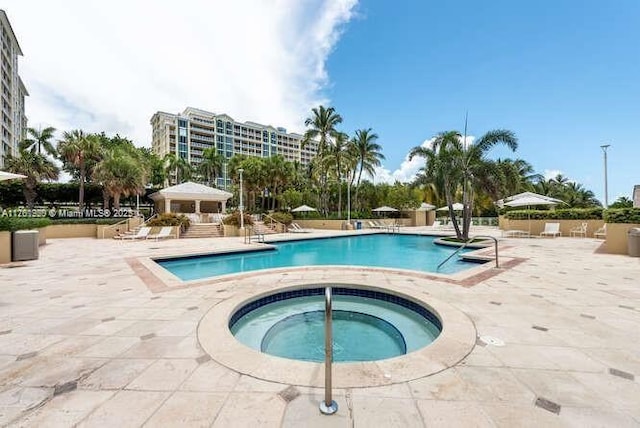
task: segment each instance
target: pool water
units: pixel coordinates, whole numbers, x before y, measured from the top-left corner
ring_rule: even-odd
[[[367,266],[405,269],[426,272],[435,272],[449,274],[458,272],[477,265],[477,263],[462,261],[455,256],[438,270],[437,266],[457,249],[433,244],[435,237],[404,234],[373,234],[358,236],[303,240],[274,243],[275,250],[257,251],[156,260],[156,262],[182,280],[193,280],[228,274],[275,268],[302,266],[337,265]],[[460,253],[471,251],[465,248]]]
[[[440,327],[420,314],[408,308],[389,301],[355,295],[342,295],[333,293],[333,360],[337,362],[378,360],[403,355],[430,344],[440,334]],[[287,298],[262,305],[249,311],[237,319],[233,319],[230,330],[239,341],[256,350],[284,358],[319,362],[324,360],[324,295]]]

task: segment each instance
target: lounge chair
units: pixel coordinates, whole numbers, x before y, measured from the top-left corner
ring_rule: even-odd
[[[158,234],[151,234],[147,235],[146,239],[155,239],[155,240],[173,237],[172,232],[173,228],[172,226],[168,226],[166,227],[162,227]]]
[[[601,239],[606,239],[606,224],[604,224],[604,226],[598,229],[594,232],[594,238]]]
[[[546,236],[557,237],[555,236],[560,236],[562,235],[560,231],[560,223],[545,223],[545,227],[544,231],[540,233],[540,237]]]
[[[442,224],[440,220],[435,220],[431,226],[434,229],[440,229],[442,226]]]
[[[579,226],[575,227],[570,230],[570,236],[573,237],[578,237],[576,236],[585,237],[587,236],[587,229],[588,223],[584,222]]]
[[[291,228],[290,227],[289,232],[296,233],[307,233],[310,231],[301,227],[296,223],[292,223],[290,224]]]
[[[122,236],[122,240],[146,239],[149,234],[151,230],[151,227],[142,227],[134,234],[126,235]]]
[[[515,238],[526,238],[530,237],[530,233],[528,231],[520,230],[503,230],[502,232],[502,236],[506,238],[510,238],[508,237]]]
[[[376,222],[378,221],[368,221],[369,226],[374,229],[380,229],[385,228],[387,227],[380,224]]]

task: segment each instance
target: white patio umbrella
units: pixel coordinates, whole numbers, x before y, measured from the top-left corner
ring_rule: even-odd
[[[306,205],[302,205],[300,206],[295,208],[290,211],[292,212],[305,212],[318,211],[314,208]]]
[[[386,206],[382,206],[372,210],[374,212],[397,212],[398,210],[394,208]]]
[[[529,210],[531,206],[544,205],[556,205],[559,203],[564,203],[563,201],[542,195],[532,194],[531,195],[521,196],[517,198],[504,203],[504,206],[515,207],[521,207],[526,206]],[[530,217],[530,211],[528,214],[528,231],[530,235],[530,224],[531,226]]]
[[[453,206],[453,210],[456,211],[462,211],[463,209],[464,208],[462,203],[454,203]],[[449,209],[448,205],[443,207],[439,208],[435,211],[448,211]]]
[[[420,211],[427,211],[435,209],[436,207],[433,205],[423,202],[417,210]]]
[[[19,179],[26,178],[26,176],[24,175],[19,174],[15,174],[3,171],[0,171],[0,181],[8,180],[13,179]]]

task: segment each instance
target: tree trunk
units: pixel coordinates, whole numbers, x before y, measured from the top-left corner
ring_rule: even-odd
[[[449,209],[449,216],[453,224],[457,239],[462,239],[462,236],[453,207],[453,201],[452,194],[448,178],[446,179],[444,181],[445,192],[445,196],[447,201],[447,205]]]
[[[120,199],[121,195],[119,192],[115,192],[113,196],[114,204],[114,210],[119,210],[120,208]]]
[[[37,195],[36,188],[36,183],[30,183],[28,178],[27,181],[24,183],[23,192],[28,209],[33,209],[35,201]]]
[[[360,185],[362,172],[363,168],[363,164],[361,163],[359,172],[356,186],[355,199],[356,204],[359,210],[361,209],[361,205],[358,198],[359,198],[359,187]]]
[[[86,172],[85,174],[84,166],[82,166],[80,170],[79,185],[79,207],[80,217],[83,217],[84,199],[84,184],[85,178]]]
[[[102,193],[103,199],[103,207],[104,209],[108,209],[109,207],[110,195],[108,191],[103,187]]]

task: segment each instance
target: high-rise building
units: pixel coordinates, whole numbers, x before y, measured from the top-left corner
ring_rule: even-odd
[[[0,10],[0,24],[1,28],[0,35],[1,46],[0,61],[2,88],[2,131],[0,147],[0,167],[4,166],[4,160],[6,156],[18,154],[18,144],[25,136],[27,125],[27,119],[25,115],[25,96],[29,95],[23,82],[18,74],[18,57],[23,55],[20,47],[7,16],[4,10]]]
[[[213,147],[227,159],[238,154],[261,157],[281,155],[287,160],[296,161],[304,165],[308,164],[317,152],[317,142],[312,142],[302,147],[303,135],[288,132],[284,128],[250,122],[238,122],[226,114],[217,114],[195,108],[189,107],[179,114],[172,114],[158,111],[151,117],[152,133],[152,151],[160,157],[173,153],[196,166],[202,161],[202,154],[205,149]],[[230,185],[230,178],[224,173],[218,180],[217,186],[225,188]]]

